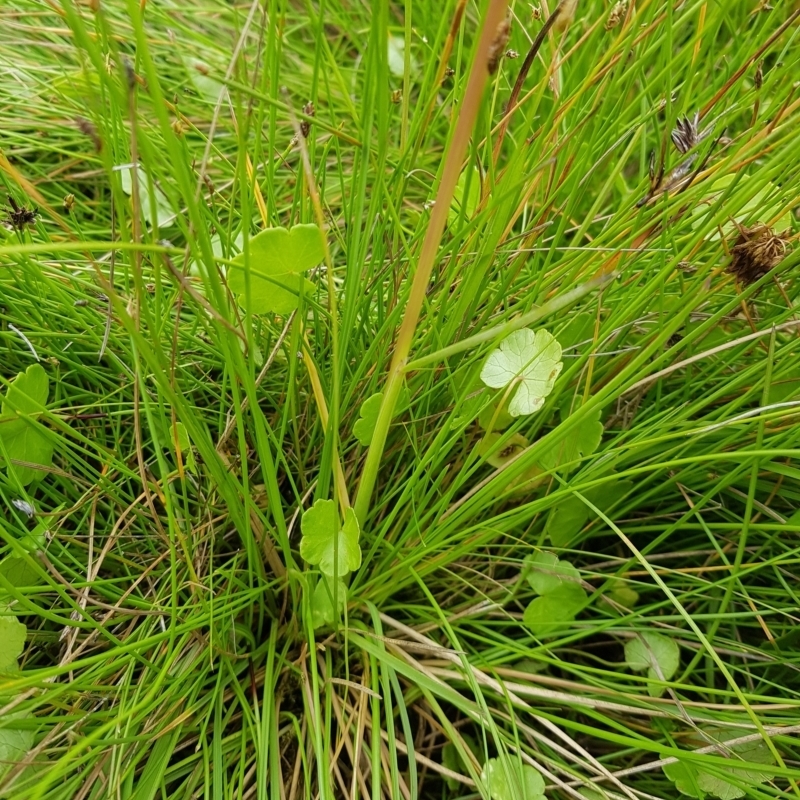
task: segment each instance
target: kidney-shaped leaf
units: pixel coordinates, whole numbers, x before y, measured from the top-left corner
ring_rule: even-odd
[[[731,753],[729,764],[724,767],[715,766],[714,771],[695,763],[680,761],[662,767],[665,774],[682,794],[701,799],[705,793],[724,800],[733,800],[746,796],[746,786],[762,783],[772,779],[773,775],[766,771],[748,769],[748,764],[767,765],[774,765],[774,757],[763,741],[752,741],[726,747]],[[723,744],[728,741],[742,736],[743,731],[739,729],[722,729],[705,732],[707,737]]]
[[[279,227],[266,229],[250,239],[248,243],[247,258],[244,253],[238,255],[228,273],[229,288],[238,295],[241,305],[253,313],[272,312],[285,315],[297,308],[300,293],[309,294],[315,289],[313,284],[303,277],[302,273],[320,264],[324,257],[322,233],[316,224],[301,224],[288,229]],[[247,269],[249,265],[249,286]]]
[[[319,567],[323,574],[333,577],[341,577],[361,566],[361,551],[358,543],[359,535],[358,522],[352,509],[347,510],[344,522],[340,527],[337,509],[333,500],[322,499],[315,502],[311,509],[305,512],[301,520],[302,539],[300,545],[300,554],[308,562]]]
[[[527,607],[523,617],[523,622],[536,636],[541,638],[552,634],[573,620],[585,605],[586,595],[583,589],[575,583],[564,583],[542,596],[535,598]]]
[[[369,446],[376,426],[381,405],[383,401],[383,393],[376,393],[367,398],[363,403],[360,410],[360,417],[354,425],[353,430],[354,435],[362,446]]]
[[[645,632],[627,642],[625,646],[625,659],[631,669],[638,671],[647,670],[647,676],[652,679],[668,681],[673,677],[678,668],[680,660],[680,652],[677,643],[669,637],[653,632]],[[659,696],[665,688],[654,683],[647,688],[651,696]]]
[[[32,414],[40,411],[47,401],[49,382],[47,374],[43,368],[37,363],[32,365],[23,373],[19,373],[10,385],[6,396],[3,401],[0,416],[4,417],[12,415],[16,412],[24,414]]]
[[[535,332],[526,328],[511,333],[489,356],[481,372],[481,381],[493,388],[502,388],[513,382],[518,383],[518,387],[508,406],[508,411],[513,417],[533,413],[543,406],[545,398],[549,395],[562,368],[560,343],[547,331],[542,329]]]
[[[545,783],[538,770],[527,764],[521,764],[511,755],[505,762],[498,758],[489,759],[485,764],[482,771],[481,778],[486,785],[493,800],[536,800],[544,797]]]
[[[546,552],[538,552],[525,559],[525,564],[531,569],[527,574],[528,581],[534,590],[540,595],[548,595],[565,583],[570,583],[579,587],[579,571],[569,562],[558,558],[555,554]]]
[[[46,372],[39,364],[34,364],[23,373],[19,373],[10,385],[0,411],[0,438],[8,458],[12,461],[18,461],[48,467],[52,464],[53,446],[49,437],[41,431],[33,420],[19,415],[33,415],[40,411],[47,401],[49,381]],[[13,470],[22,485],[27,485],[42,475],[42,471],[28,467],[9,465],[9,470]]]
[[[347,585],[339,579],[335,583],[323,575],[317,583],[311,601],[312,622],[315,629],[326,625],[332,625],[339,613],[345,607],[347,596]],[[334,610],[334,595],[339,610]]]
[[[544,468],[549,470],[571,464],[575,466],[575,462],[594,453],[600,444],[603,433],[603,426],[600,420],[600,409],[598,408],[576,426],[562,439],[549,447],[540,458],[540,462]],[[562,409],[562,419],[566,419],[569,414]]]
[[[4,715],[3,725],[0,729],[0,781],[17,764],[24,758],[33,745],[35,736],[34,718],[27,712],[17,712]],[[22,796],[16,793],[14,784],[7,795],[3,786],[1,797]]]
[[[0,615],[0,671],[6,671],[17,668],[17,660],[23,651],[27,630],[25,625],[19,622],[16,617],[6,614]]]

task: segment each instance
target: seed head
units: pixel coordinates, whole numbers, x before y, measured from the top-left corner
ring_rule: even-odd
[[[487,66],[490,75],[494,74],[497,70],[500,60],[502,57],[509,39],[511,27],[509,18],[507,16],[498,26],[493,40],[489,50]]]
[[[746,286],[754,283],[776,267],[783,261],[787,253],[787,245],[790,235],[787,231],[777,233],[767,225],[757,224],[752,227],[739,226],[739,234],[731,249],[732,259],[728,269],[738,281]]]
[[[575,16],[578,4],[578,0],[562,0],[553,13],[557,15],[556,19],[553,25],[552,30],[554,34],[559,34],[565,32],[571,24]]]
[[[628,8],[628,0],[620,0],[612,7],[605,25],[605,30],[610,30],[618,26],[625,16]]]
[[[8,200],[11,207],[7,214],[6,221],[9,226],[18,231],[23,231],[26,227],[34,225],[39,211],[34,207],[30,209],[18,205],[14,198],[9,195]]]
[[[309,120],[301,120],[299,125],[302,136],[307,139],[310,133],[311,123]],[[315,108],[312,102],[309,102],[304,105],[302,109],[304,114],[310,117],[315,117]]]

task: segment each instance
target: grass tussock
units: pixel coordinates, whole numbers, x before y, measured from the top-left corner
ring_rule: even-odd
[[[798,309],[798,13],[791,2],[570,2],[542,5],[420,0],[404,3],[38,2],[7,0],[0,9],[0,178],[5,217],[0,233],[0,594],[0,796],[17,800],[391,798],[757,798],[799,796],[800,357]],[[259,303],[236,301],[233,275],[251,293],[261,230],[298,225],[324,228],[319,255],[302,275],[284,271]],[[562,368],[486,386],[489,355],[521,327],[553,335]],[[340,580],[325,580],[313,542],[341,536],[346,568]],[[533,413],[509,415],[513,396],[537,379],[550,384]]]

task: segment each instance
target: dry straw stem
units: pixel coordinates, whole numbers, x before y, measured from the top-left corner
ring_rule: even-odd
[[[476,50],[462,107],[458,109],[456,127],[446,156],[442,176],[426,233],[420,252],[409,298],[397,336],[377,423],[364,465],[355,500],[354,509],[360,524],[365,523],[394,408],[402,386],[405,364],[410,350],[438,249],[447,219],[454,192],[489,75],[488,68],[490,54],[496,33],[505,19],[507,4],[506,0],[498,0],[490,4],[483,22],[480,39]]]

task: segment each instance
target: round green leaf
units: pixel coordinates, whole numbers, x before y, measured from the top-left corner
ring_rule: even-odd
[[[29,721],[26,725],[26,720],[34,721],[33,717],[26,712],[8,714],[3,720],[3,724],[0,728],[0,781],[12,767],[21,761],[32,747],[34,742],[34,730]]]
[[[569,561],[559,559],[555,554],[545,552],[538,552],[525,559],[525,564],[530,570],[527,574],[528,581],[534,590],[540,595],[550,594],[564,584],[569,583],[579,587],[579,572]]]
[[[312,508],[305,512],[301,520],[302,539],[300,545],[300,554],[308,562],[319,567],[324,574],[333,577],[341,577],[361,566],[361,551],[358,543],[359,535],[359,526],[353,510],[348,508],[345,517],[344,524],[340,527],[336,505],[333,500],[317,500]]]
[[[547,594],[536,598],[528,605],[523,617],[523,622],[536,636],[541,638],[551,635],[562,628],[574,619],[584,606],[586,599],[586,594],[580,586],[572,583],[563,583]]]
[[[678,668],[680,660],[680,652],[677,643],[670,638],[661,634],[650,632],[645,632],[625,643],[625,660],[631,669],[637,671],[647,670],[647,675],[650,679],[669,681],[674,675]],[[651,696],[658,696],[664,691],[664,687],[654,683],[647,688]]]
[[[545,783],[538,770],[527,764],[521,764],[512,756],[504,760],[497,758],[489,759],[482,770],[481,779],[486,785],[491,797],[495,800],[534,800],[544,796]]]
[[[448,224],[453,226],[463,214],[464,220],[469,220],[473,215],[480,201],[481,187],[481,172],[475,166],[464,170],[460,175],[455,189],[448,216]]]
[[[376,426],[381,405],[383,401],[383,393],[376,393],[367,398],[363,403],[360,410],[360,417],[353,426],[353,433],[357,440],[364,446],[369,446]]]
[[[478,454],[485,458],[491,466],[497,468],[501,467],[520,454],[529,444],[528,440],[520,434],[513,434],[509,436],[504,433],[489,433],[478,443],[477,450]],[[502,441],[502,445],[498,446]]]
[[[663,766],[662,770],[667,777],[673,782],[680,793],[692,797],[702,800],[704,795],[698,784],[698,773],[694,766],[688,763],[680,761],[677,761]]]
[[[323,575],[317,583],[311,601],[312,622],[315,629],[334,623],[338,615],[334,608],[334,592],[336,595],[336,602],[339,613],[345,607],[347,596],[347,585],[339,579],[334,583]]]
[[[149,227],[168,228],[178,218],[167,197],[161,189],[155,186],[155,198],[150,190],[150,182],[145,171],[140,167],[137,171],[141,213]],[[132,167],[129,165],[121,169],[120,175],[122,188],[126,195],[132,195]]]
[[[0,615],[0,671],[5,671],[17,668],[17,660],[24,648],[27,630],[25,625],[21,623],[13,616],[6,614]]]
[[[34,364],[23,373],[19,373],[10,385],[0,411],[0,438],[9,460],[23,462],[48,467],[52,464],[53,446],[51,438],[44,433],[34,420],[22,415],[34,415],[39,413],[47,403],[49,380],[47,374],[39,364]],[[43,471],[30,467],[9,465],[9,469],[13,471],[20,483],[24,486],[43,476]]]
[[[35,568],[29,564],[27,560],[21,557],[7,556],[0,561],[0,574],[12,587],[32,587],[39,584],[39,575]],[[2,591],[2,586],[0,586],[0,591]]]
[[[21,414],[34,414],[41,411],[47,402],[49,386],[49,378],[39,363],[31,365],[24,373],[19,373],[10,384],[0,412],[0,417],[12,416],[15,412]]]
[[[542,328],[535,332],[525,328],[511,333],[489,356],[481,372],[481,380],[490,388],[502,388],[513,382],[518,383],[518,387],[509,404],[508,411],[513,417],[533,413],[542,407],[563,367],[561,360],[561,346],[551,334]]]
[[[560,439],[547,449],[540,458],[540,462],[545,469],[552,470],[564,465],[573,464],[583,458],[588,456],[596,451],[601,441],[604,429],[600,419],[601,409],[598,408]],[[562,409],[562,419],[566,419],[569,414]]]
[[[515,418],[508,413],[506,404],[498,410],[498,405],[497,401],[493,401],[482,410],[478,419],[479,425],[485,430],[489,430],[491,425],[491,430],[495,432],[502,432],[511,425]]]
[[[242,269],[232,267],[228,272],[228,287],[237,295],[241,306],[255,314],[272,313],[286,316],[298,308],[300,295],[311,296],[316,286],[302,276],[288,273],[277,276],[266,276],[251,270],[250,283],[248,288],[246,272]]]
[[[288,229],[280,227],[266,229],[249,240],[246,254],[242,253],[237,256],[227,275],[229,289],[238,295],[241,305],[253,313],[268,313],[287,314],[298,307],[298,299],[301,294],[309,295],[315,290],[314,284],[302,277],[302,273],[320,264],[324,260],[323,234],[316,224],[301,224]],[[250,270],[248,285],[247,266]]]
[[[622,584],[614,587],[609,594],[610,598],[620,605],[627,609],[633,609],[639,600],[639,594],[633,589]]]

